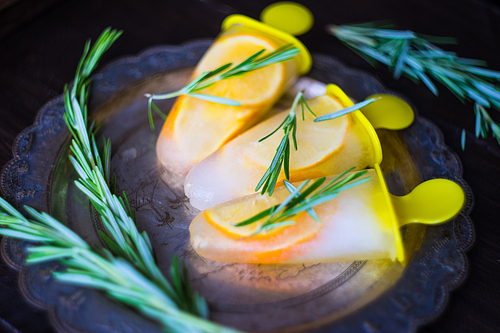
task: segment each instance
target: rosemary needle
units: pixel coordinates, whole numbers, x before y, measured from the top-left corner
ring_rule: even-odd
[[[296,119],[296,108],[301,104],[302,114],[302,118],[304,121],[304,111],[305,107],[313,116],[316,116],[307,104],[302,91],[301,90],[295,97],[288,115],[276,129],[266,136],[260,139],[259,142],[265,140],[277,132],[281,128],[283,127],[284,135],[268,168],[256,186],[255,191],[259,191],[262,187],[261,193],[263,196],[266,192],[271,196],[275,187],[282,168],[283,167],[285,177],[288,181],[289,179],[290,140],[292,142],[295,150],[297,150],[296,129],[297,120]]]
[[[430,77],[444,85],[463,102],[470,100],[474,102],[474,109],[476,120],[475,136],[485,138],[490,131],[500,145],[500,124],[493,120],[486,109],[494,108],[500,112],[500,72],[484,68],[487,64],[483,61],[458,57],[454,52],[445,51],[431,43],[448,44],[457,42],[453,38],[428,36],[412,32],[386,29],[391,26],[383,25],[374,22],[370,23],[337,26],[332,24],[326,27],[328,33],[333,35],[359,55],[373,65],[380,62],[392,69],[394,78],[398,79],[402,74],[417,82],[423,82],[433,94],[438,95],[438,90]],[[466,136],[462,131],[461,142],[462,149],[464,149]]]
[[[233,63],[228,63],[221,66],[214,70],[205,72],[193,80],[184,87],[176,91],[170,93],[159,95],[148,93],[144,95],[148,100],[148,113],[151,130],[155,128],[152,116],[152,109],[165,119],[166,115],[154,104],[153,100],[162,100],[174,98],[183,95],[188,95],[192,97],[216,103],[235,106],[242,105],[237,101],[221,97],[211,95],[196,93],[222,80],[241,76],[247,73],[270,65],[288,60],[297,55],[301,51],[297,48],[292,46],[292,44],[288,44],[279,48],[274,51],[264,55],[265,48],[252,55],[240,63],[232,67]]]
[[[327,114],[326,114],[315,119],[314,122],[318,122],[335,119],[360,109],[374,102],[379,99],[381,98],[379,97],[377,98],[371,98],[361,102],[355,104],[349,107]]]

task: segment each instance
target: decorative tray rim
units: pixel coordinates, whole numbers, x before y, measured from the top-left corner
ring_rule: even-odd
[[[443,134],[436,125],[426,118],[416,115],[417,119],[427,126],[434,135],[434,144],[438,150],[447,154],[456,168],[452,180],[457,181],[467,193],[467,204],[459,215],[468,226],[467,240],[458,245],[456,249],[464,264],[454,278],[441,284],[437,283],[434,289],[440,295],[438,300],[434,300],[434,305],[432,311],[422,316],[415,314],[408,314],[408,332],[415,332],[418,327],[431,321],[442,313],[448,302],[450,292],[461,284],[465,279],[468,269],[468,260],[465,253],[470,249],[476,238],[472,221],[469,216],[473,205],[473,196],[470,188],[462,177],[462,166],[457,154],[450,149],[444,142]],[[22,181],[17,184],[7,181],[15,177],[22,179],[25,169],[19,168],[19,164],[27,159],[33,147],[31,140],[32,134],[42,130],[43,120],[52,109],[63,101],[63,94],[50,100],[40,108],[33,124],[26,128],[18,134],[12,146],[13,157],[2,169],[0,177],[0,190],[3,196],[18,208],[25,204],[28,198],[35,196],[36,192],[32,193],[29,189],[25,189]],[[58,331],[63,332],[73,331],[78,332],[63,320],[57,310],[57,304],[46,303],[28,287],[26,279],[29,267],[21,262],[12,259],[10,253],[15,243],[9,237],[3,237],[0,248],[1,256],[9,266],[19,271],[19,285],[24,296],[33,305],[48,311],[51,322]],[[194,39],[178,45],[159,45],[148,48],[136,55],[131,55],[120,57],[103,67],[93,78],[97,81],[122,65],[130,67],[150,56],[165,53],[179,54],[190,51],[194,47],[208,47],[212,41],[211,39]],[[385,86],[374,76],[362,70],[347,66],[333,56],[320,54],[313,57],[315,61],[324,58],[332,59],[343,65],[346,69],[368,77],[376,82],[385,90]],[[150,79],[170,68],[157,68],[146,76]],[[327,325],[319,330],[325,333],[331,329],[331,325]],[[114,93],[125,87],[114,87]],[[107,98],[113,97],[113,93],[107,95]],[[370,328],[365,325],[365,331]],[[399,94],[388,91],[392,94],[397,95]],[[42,192],[49,189],[41,189]],[[29,165],[24,167],[29,169]]]

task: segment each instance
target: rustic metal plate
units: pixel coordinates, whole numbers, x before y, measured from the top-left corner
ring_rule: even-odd
[[[462,213],[449,223],[431,227],[410,224],[404,231],[405,244],[411,259],[406,268],[387,260],[347,262],[311,265],[254,265],[219,263],[199,257],[189,246],[188,224],[197,212],[184,197],[181,182],[158,164],[155,154],[155,143],[163,120],[155,118],[157,130],[151,132],[146,115],[145,92],[166,92],[181,88],[189,78],[190,71],[209,45],[211,41],[197,41],[178,47],[167,46],[151,49],[137,56],[121,59],[108,66],[95,76],[91,103],[92,117],[103,121],[102,134],[113,141],[112,171],[117,177],[118,190],[126,192],[138,214],[139,229],[147,231],[157,252],[160,267],[166,275],[172,255],[176,254],[185,260],[190,271],[193,285],[209,302],[213,319],[217,322],[250,331],[269,331],[308,332],[315,329],[322,332],[413,332],[420,323],[427,322],[443,310],[450,290],[462,281],[468,267],[464,253],[474,240],[473,226],[468,216],[472,203],[472,194],[462,179],[461,165],[456,155],[444,146],[441,134],[433,124],[419,116],[411,127],[402,131],[379,131],[384,153],[383,172],[392,193],[401,195],[407,193],[423,180],[439,177],[449,178],[461,184],[467,192],[467,204]],[[68,134],[62,116],[64,108],[61,96],[48,103],[39,113],[35,124],[21,133],[14,143],[15,158],[3,169],[1,183],[4,196],[18,206],[27,204],[48,212],[68,225],[90,243],[101,244],[96,232],[103,227],[89,203],[73,184],[76,175],[68,161]],[[7,262],[20,270],[20,286],[26,296],[33,304],[48,309],[55,327],[61,332],[162,331],[157,325],[139,316],[129,309],[113,303],[97,292],[56,282],[50,272],[63,268],[57,262],[30,266],[22,264],[27,243],[5,238],[2,245],[2,255]],[[360,100],[374,93],[388,92],[377,79],[360,71],[348,68],[331,57],[315,56],[313,70],[292,89],[305,89],[309,96],[321,94],[323,83],[336,83],[355,99]],[[165,101],[158,105],[166,111],[170,108],[172,101]],[[290,102],[291,92],[280,101],[282,107]]]

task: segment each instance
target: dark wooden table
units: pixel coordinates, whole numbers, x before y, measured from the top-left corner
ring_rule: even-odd
[[[376,1],[356,0],[322,1],[303,1],[315,15],[315,27],[300,38],[313,53],[322,53],[334,56],[351,66],[363,69],[377,76],[386,86],[407,96],[417,105],[420,114],[436,123],[444,133],[445,141],[459,156],[463,164],[464,178],[474,192],[475,207],[471,216],[476,227],[476,244],[468,253],[469,271],[466,282],[451,294],[447,308],[437,320],[421,328],[419,332],[500,332],[500,202],[500,147],[493,139],[479,140],[474,137],[474,117],[472,103],[463,104],[440,85],[440,97],[435,97],[422,85],[417,85],[405,78],[395,81],[387,70],[373,68],[324,31],[325,24],[332,23],[340,24],[355,22],[391,19],[401,28],[432,35],[455,36],[461,44],[450,48],[464,57],[486,60],[492,69],[500,70],[500,8],[493,2],[468,0],[380,0]],[[37,112],[47,101],[61,94],[65,83],[71,81],[85,41],[91,36],[94,40],[105,27],[110,26],[124,30],[124,34],[104,57],[102,64],[118,57],[137,53],[146,48],[159,44],[178,44],[194,38],[215,37],[219,31],[221,22],[228,14],[241,13],[257,18],[261,10],[272,1],[262,0],[231,2],[226,0],[178,1],[89,0],[85,1],[67,0],[19,0],[0,6],[0,166],[4,165],[12,158],[11,145],[16,135],[32,123]],[[45,313],[35,308],[25,301],[17,286],[18,273],[0,262],[0,331],[13,332],[54,332]],[[467,145],[464,153],[460,148],[460,135],[463,127],[467,132]],[[493,110],[495,120],[500,118]]]

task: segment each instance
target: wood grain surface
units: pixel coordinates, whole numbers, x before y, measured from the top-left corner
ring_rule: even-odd
[[[420,114],[436,123],[442,131],[446,142],[459,156],[463,164],[464,178],[472,189],[475,197],[475,207],[471,216],[476,228],[476,243],[468,253],[469,273],[465,283],[451,294],[447,308],[437,320],[420,328],[419,332],[500,332],[500,200],[500,147],[493,139],[479,140],[474,137],[474,116],[472,103],[463,104],[439,84],[440,96],[436,98],[424,85],[417,85],[405,78],[395,81],[385,68],[373,68],[331,36],[325,33],[324,25],[391,19],[400,28],[433,35],[458,37],[459,44],[448,48],[463,57],[487,60],[491,69],[500,70],[500,8],[495,3],[475,0],[352,0],[318,1],[301,1],[316,15],[314,28],[300,38],[312,52],[334,56],[350,66],[362,69],[375,75],[389,88],[405,95],[415,103]],[[46,102],[62,93],[64,84],[71,81],[85,42],[89,37],[95,39],[106,26],[125,30],[123,35],[105,55],[101,64],[122,56],[134,54],[158,44],[178,44],[191,39],[213,37],[218,34],[222,20],[230,14],[241,13],[258,19],[261,10],[272,1],[261,0],[233,2],[226,0],[178,1],[90,0],[84,1],[68,0],[36,2],[40,5],[28,15],[19,9],[28,2],[20,1],[0,12],[0,166],[5,165],[12,157],[11,146],[17,134],[32,123],[37,112]],[[0,332],[53,332],[46,313],[33,307],[24,300],[17,285],[18,273],[0,262]],[[463,127],[467,132],[467,144],[464,153],[460,148],[460,137]],[[493,111],[493,118],[500,120],[497,113]]]

